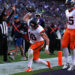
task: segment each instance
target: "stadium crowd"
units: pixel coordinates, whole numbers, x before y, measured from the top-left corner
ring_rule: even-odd
[[[56,24],[54,25],[59,25],[61,28],[64,24],[65,26],[65,18],[64,20],[65,14],[64,13],[66,12],[64,12],[66,8],[64,4],[64,3],[59,2],[54,0],[50,1],[48,1],[42,0],[44,1],[40,0],[42,1],[38,0],[37,1],[33,0],[10,0],[12,1],[8,0],[0,0],[0,4],[1,2],[0,6],[0,10],[4,9],[3,8],[4,3],[6,2],[7,4],[7,12],[9,16],[11,9],[12,5],[15,5],[16,6],[16,10],[15,14],[17,14],[21,17],[19,18],[22,19],[24,15],[24,13],[25,15],[27,11],[26,10],[26,5],[29,4],[27,5],[31,4],[29,5],[34,5],[36,10],[36,12],[37,12],[41,13],[43,18],[44,18],[46,25],[50,25],[51,22],[54,22]]]
[[[45,64],[48,68],[52,69],[50,62],[51,61],[45,61],[39,58],[39,56],[40,50],[44,48],[46,54],[47,52],[48,56],[50,54],[54,54],[54,50],[58,50],[54,48],[59,47],[58,51],[59,50],[61,49],[61,46],[66,60],[66,64],[63,67],[63,69],[69,68],[66,70],[70,71],[75,69],[75,32],[75,22],[74,24],[75,16],[75,0],[66,0],[66,3],[61,2],[59,2],[56,0],[0,0],[0,19],[0,53],[1,56],[1,51],[2,51],[4,62],[9,62],[8,57],[8,48],[10,45],[10,41],[13,42],[14,40],[16,46],[13,54],[9,56],[11,59],[15,60],[15,55],[17,54],[19,47],[20,49],[22,58],[20,59],[22,60],[26,60],[26,53],[28,50],[28,68],[23,72],[29,72],[33,71],[32,68],[32,62],[36,61],[34,62]],[[69,64],[68,57],[69,53],[68,50],[68,46],[70,46],[72,59],[72,65]],[[67,11],[66,9],[67,7]],[[66,19],[67,17],[67,21]],[[67,24],[67,28],[66,26]],[[65,29],[65,33],[64,31]],[[63,34],[64,32],[64,36]],[[62,43],[61,41],[62,39]],[[12,43],[11,44],[12,46]],[[24,47],[26,48],[23,48]]]
[[[59,2],[54,0],[50,1],[52,0],[49,1],[41,0],[42,1],[38,0],[10,0],[12,1],[8,0],[0,0],[0,11],[1,9],[0,14],[4,8],[4,4],[7,4],[6,9],[7,9],[6,12],[9,17],[11,10],[12,12],[11,8],[14,4],[16,8],[16,9],[13,16],[12,16],[10,21],[8,25],[9,27],[9,35],[8,40],[11,34],[12,26],[12,25],[14,22],[14,18],[15,14],[17,16],[19,16],[20,21],[24,22],[23,21],[23,19],[24,15],[29,11],[26,10],[26,6],[29,5],[33,5],[34,6],[36,11],[34,13],[34,17],[36,13],[40,13],[40,17],[43,18],[43,19],[45,23],[45,27],[47,27],[51,26],[52,22],[54,25],[52,26],[54,30],[55,26],[56,27],[58,27],[56,31],[55,29],[54,31],[55,33],[58,29],[60,31],[61,35],[63,34],[63,30],[65,27],[65,20],[66,22],[65,17],[65,12],[64,12],[66,8],[64,4],[64,3]],[[10,45],[10,42],[9,43]]]

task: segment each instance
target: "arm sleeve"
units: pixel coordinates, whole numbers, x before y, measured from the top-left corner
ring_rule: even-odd
[[[9,22],[11,18],[14,13],[14,11],[12,11],[12,12],[7,19],[7,24]]]
[[[2,21],[4,13],[5,13],[6,9],[5,7],[0,16],[0,23]]]
[[[39,34],[45,32],[45,31],[42,26],[40,26],[37,31]]]

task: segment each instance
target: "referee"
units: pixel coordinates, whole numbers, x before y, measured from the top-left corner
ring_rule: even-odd
[[[0,16],[0,49],[2,50],[0,50],[2,53],[4,62],[9,62],[7,58],[8,50],[7,40],[8,32],[8,23],[11,17],[14,13],[15,9],[15,6],[13,6],[12,9],[13,10],[11,14],[10,14],[8,18],[7,17],[6,13],[5,15],[6,8],[4,6],[4,9]]]

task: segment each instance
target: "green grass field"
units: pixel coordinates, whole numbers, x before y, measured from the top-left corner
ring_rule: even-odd
[[[13,74],[14,75],[29,75],[38,74],[43,72],[47,72],[51,71],[51,70],[47,68],[45,69],[37,70],[35,71],[26,73],[24,72]],[[44,59],[49,58],[53,58],[58,57],[58,51],[55,51],[55,55],[49,54],[51,55],[48,55],[44,52],[46,51],[41,51],[39,57],[40,58]],[[11,62],[17,62],[21,61],[20,58],[21,60],[21,55],[20,50],[15,57],[15,60],[13,60],[9,59],[9,55],[8,58]],[[4,63],[3,60],[3,56],[0,56],[0,63],[3,64]],[[54,67],[53,70],[61,69],[61,66],[57,66],[59,67]],[[27,53],[26,55],[28,55]],[[27,60],[26,59],[26,61],[27,61]]]
[[[31,75],[38,74],[43,72],[47,72],[51,71],[51,70],[47,68],[45,69],[38,70],[31,72],[24,72],[13,74],[14,75]],[[47,58],[51,58],[58,57],[58,51],[55,51],[55,55],[48,55],[43,51],[42,53],[41,51],[39,57],[43,59]],[[57,66],[59,67],[54,67],[53,70],[61,69],[62,66]]]
[[[58,57],[58,51],[55,51],[55,55],[49,55],[44,52],[45,51],[41,51],[39,57],[43,59],[47,58],[51,58]],[[20,58],[21,60],[21,55],[19,51],[15,57],[15,60],[13,60],[9,59],[9,55],[8,58],[11,62],[17,62],[21,61]],[[3,56],[0,56],[0,63],[3,63]],[[26,53],[26,55],[27,55],[27,54]]]

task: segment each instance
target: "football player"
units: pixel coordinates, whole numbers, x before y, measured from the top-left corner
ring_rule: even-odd
[[[67,21],[66,25],[67,23],[67,28],[65,32],[64,33],[62,40],[62,45],[63,51],[66,61],[66,63],[63,67],[63,69],[68,69],[68,71],[74,70],[75,68],[75,0],[66,0],[66,4],[67,10],[65,12],[67,20]],[[70,47],[72,56],[72,64],[70,67],[69,63],[68,56],[69,55],[68,48],[67,48],[69,43],[70,43]]]
[[[48,54],[50,54],[48,49],[49,47],[49,41],[48,37],[45,33],[45,31],[42,26],[41,26],[37,23],[37,19],[35,18],[30,18],[32,15],[32,13],[27,13],[24,17],[24,21],[27,22],[27,23],[29,27],[28,31],[29,37],[29,38],[31,45],[29,48],[28,53],[28,68],[24,71],[27,72],[31,72],[32,70],[32,62],[35,61],[35,62],[44,64],[50,68],[51,69],[52,69],[51,65],[49,61],[45,61],[39,58],[39,55],[40,51],[44,46],[44,40],[46,40],[46,45],[45,52]]]

